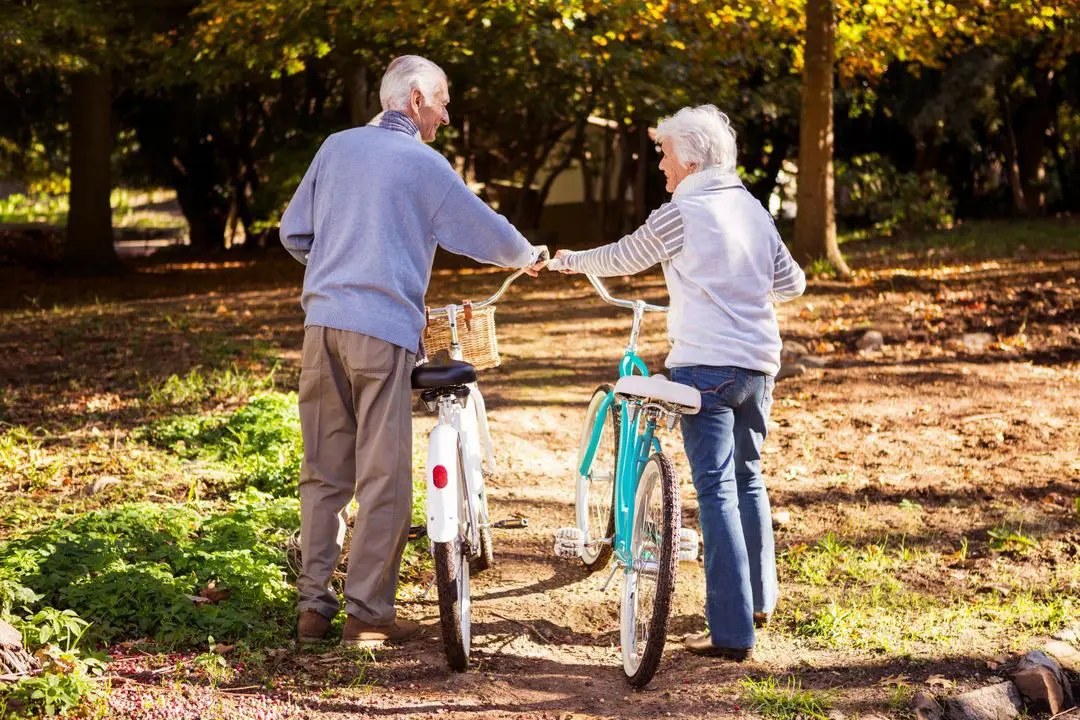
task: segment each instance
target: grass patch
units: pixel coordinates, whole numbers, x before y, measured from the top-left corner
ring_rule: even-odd
[[[789,677],[783,685],[771,676],[758,680],[747,678],[742,679],[739,684],[744,702],[748,708],[766,718],[777,720],[801,720],[816,719],[827,720],[831,703],[827,694],[802,688],[800,680]]]
[[[1042,218],[1010,221],[972,221],[959,223],[951,229],[933,232],[905,239],[891,238],[875,252],[881,256],[892,256],[898,253],[925,253],[931,251],[945,251],[954,256],[966,258],[1008,257],[1027,251],[1080,252],[1080,226],[1075,220],[1067,219]],[[853,232],[840,236],[841,244],[868,239],[866,233]]]
[[[146,403],[151,408],[156,409],[189,405],[212,400],[244,400],[258,393],[271,391],[275,388],[274,378],[276,366],[264,375],[257,375],[243,370],[234,364],[225,369],[205,371],[197,367],[184,376],[174,374],[163,380],[152,381],[145,386]]]
[[[280,496],[295,496],[303,454],[296,393],[271,393],[256,397],[247,405],[228,416],[185,416],[154,422],[143,435],[151,444],[187,459],[207,459],[224,463],[233,477],[230,487],[251,487]]]
[[[48,526],[28,538],[11,541],[0,547],[0,597],[6,598],[5,607],[21,605],[32,613],[46,607],[69,609],[93,624],[89,636],[100,641],[149,637],[171,647],[193,645],[209,636],[256,645],[278,642],[287,635],[293,617],[295,593],[286,576],[284,547],[288,537],[299,525],[298,500],[270,497],[251,488],[237,498],[233,509],[224,512],[205,503],[170,505],[135,503],[87,514]],[[209,603],[192,600],[212,584],[228,594]]]
[[[1070,567],[1064,567],[1039,591],[1019,592],[975,576],[961,587],[942,578],[938,569],[947,561],[933,553],[915,553],[902,544],[890,548],[888,541],[856,548],[830,533],[813,546],[796,545],[781,555],[784,586],[792,588],[791,612],[780,620],[797,637],[809,639],[829,648],[906,655],[930,650],[960,650],[975,636],[989,643],[1002,643],[1019,647],[1036,635],[1052,633],[1067,625],[1077,606],[1070,588]],[[1017,542],[1010,531],[1002,535],[1011,543]],[[928,585],[927,574],[939,577]],[[917,590],[908,584],[918,579]]]

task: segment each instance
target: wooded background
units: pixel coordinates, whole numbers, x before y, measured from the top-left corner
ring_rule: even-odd
[[[648,128],[681,106],[712,102],[730,115],[739,134],[740,170],[752,193],[767,203],[788,170],[799,182],[794,248],[803,263],[827,257],[839,274],[847,272],[836,246],[836,221],[886,234],[944,226],[960,219],[1075,211],[1080,204],[1080,4],[1073,0],[764,0],[661,2],[599,0],[8,0],[0,11],[0,177],[32,192],[71,193],[63,260],[82,271],[116,267],[109,200],[113,186],[174,188],[195,250],[224,248],[232,226],[264,244],[315,150],[327,134],[365,122],[378,111],[378,79],[393,56],[419,53],[442,65],[451,77],[451,124],[435,142],[471,183],[525,232],[539,227],[547,196],[560,170],[579,168],[596,239],[610,240],[634,226],[665,197]],[[609,120],[605,133],[590,132],[589,117]],[[499,187],[527,188],[517,193],[495,192]]]

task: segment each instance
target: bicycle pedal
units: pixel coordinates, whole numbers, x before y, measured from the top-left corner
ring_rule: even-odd
[[[525,518],[511,518],[491,523],[490,527],[494,529],[512,530],[519,529],[523,529],[528,527],[528,520]]]
[[[411,541],[426,537],[427,533],[426,525],[414,525],[410,527],[407,539]]]
[[[678,536],[678,560],[692,562],[697,560],[699,552],[700,542],[699,534],[695,530],[687,528],[680,528]]]
[[[572,558],[580,558],[584,548],[584,533],[578,528],[572,527],[558,529],[555,534],[554,552],[557,557]]]

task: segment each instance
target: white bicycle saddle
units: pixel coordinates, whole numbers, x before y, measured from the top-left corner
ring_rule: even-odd
[[[677,407],[680,412],[692,415],[700,412],[701,402],[700,392],[695,388],[668,380],[662,375],[643,376],[637,375],[620,377],[615,386],[616,395],[632,397]]]

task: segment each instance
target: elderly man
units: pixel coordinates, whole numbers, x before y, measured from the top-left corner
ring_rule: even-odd
[[[671,300],[668,328],[672,349],[666,361],[674,381],[693,386],[703,392],[701,413],[681,418],[684,442],[698,498],[705,553],[707,632],[685,638],[685,645],[693,652],[741,661],[750,657],[755,640],[755,625],[763,625],[776,604],[777,583],[769,501],[759,462],[772,402],[773,379],[779,368],[781,343],[772,301],[792,300],[805,290],[805,276],[783,244],[767,211],[744,187],[736,174],[736,142],[727,117],[712,105],[684,109],[659,123],[656,132],[662,156],[660,164],[673,199],[653,212],[641,228],[617,242],[585,252],[558,251],[567,271],[606,276],[635,274],[661,262]]]
[[[340,607],[330,582],[343,545],[346,506],[354,496],[359,507],[354,523],[344,593],[347,616],[342,643],[362,646],[407,639],[419,630],[417,623],[395,618],[395,598],[399,567],[410,524],[412,447],[410,377],[425,319],[424,298],[437,245],[480,261],[507,267],[525,267],[535,276],[538,252],[510,224],[473,194],[441,155],[425,145],[448,120],[448,81],[440,67],[418,56],[402,56],[390,63],[379,88],[383,111],[372,124],[331,135],[322,144],[281,219],[280,233],[283,246],[306,267],[301,301],[306,314],[299,397],[304,456],[300,479],[302,571],[298,579],[299,608],[298,639],[302,642],[321,640]]]

